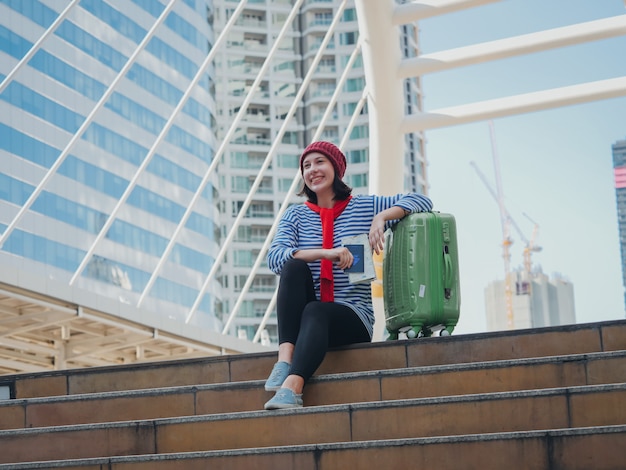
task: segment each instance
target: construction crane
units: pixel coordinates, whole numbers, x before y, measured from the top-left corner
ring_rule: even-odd
[[[496,191],[493,190],[485,177],[474,162],[470,162],[498,204],[502,230],[502,255],[504,266],[504,270],[505,304],[507,316],[507,325],[509,329],[513,329],[514,323],[514,319],[512,299],[512,288],[510,264],[510,248],[513,242],[510,233],[510,226],[513,222],[505,206],[501,178],[499,161],[495,137],[493,122],[489,120],[489,124],[491,143],[493,164],[496,181]]]
[[[532,253],[541,251],[543,249],[536,244],[536,240],[539,226],[532,218],[525,213],[522,214],[533,224],[533,230],[530,240],[526,237],[524,233],[505,207],[507,221],[515,230],[524,243],[523,258],[523,264],[525,272],[529,274],[532,272]],[[498,202],[498,197],[495,191],[484,174],[474,161],[469,163],[474,169],[496,202]],[[509,246],[514,242],[509,239]]]
[[[513,329],[514,323],[513,302],[512,304],[513,295],[510,262],[510,248],[513,242],[510,233],[510,226],[512,225],[525,243],[524,254],[524,269],[529,275],[532,268],[531,254],[542,249],[535,244],[538,226],[528,215],[524,214],[534,225],[533,233],[530,241],[526,238],[523,232],[510,215],[504,203],[504,197],[501,178],[499,159],[496,142],[493,122],[489,121],[490,134],[494,171],[496,179],[496,190],[493,189],[484,175],[474,162],[470,162],[485,185],[498,204],[499,208],[502,231],[502,254],[504,265],[505,283],[505,303],[507,315],[507,325],[509,329]]]
[[[535,243],[539,228],[538,224],[525,213],[522,214],[533,224],[533,229],[530,240],[527,240],[519,228],[518,230],[521,236],[525,243],[524,252],[523,251],[524,268],[527,273],[530,274],[532,269],[532,262],[531,257],[533,252],[538,252],[543,249]]]
[[[512,293],[510,263],[510,248],[512,241],[510,234],[510,221],[504,202],[504,196],[502,187],[499,158],[497,148],[493,121],[489,121],[490,136],[492,151],[492,155],[494,170],[496,181],[496,195],[499,208],[502,230],[502,242],[505,279],[505,300],[507,316],[507,324],[509,329],[513,329],[514,325],[514,317],[512,301]]]

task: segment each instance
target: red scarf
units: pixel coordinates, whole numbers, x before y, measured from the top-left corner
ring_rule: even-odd
[[[334,221],[341,214],[348,204],[352,196],[349,196],[346,200],[336,202],[333,208],[322,208],[308,201],[305,202],[308,207],[314,211],[320,214],[322,229],[322,248],[327,249],[333,248],[334,240]],[[321,259],[321,274],[320,293],[322,302],[330,302],[334,301],[334,292],[333,265],[332,261],[327,259]]]

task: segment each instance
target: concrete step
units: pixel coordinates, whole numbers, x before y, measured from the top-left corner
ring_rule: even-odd
[[[626,425],[471,435],[339,443],[329,443],[282,447],[151,455],[113,457],[18,464],[0,465],[0,469],[20,470],[62,468],[72,470],[172,470],[176,469],[195,470],[217,469],[240,470],[265,470],[288,469],[308,470],[367,469],[371,468],[437,470],[447,469],[462,470],[504,469],[511,470],[553,470],[557,469],[578,470],[614,470],[624,468],[623,450],[626,439]]]
[[[431,397],[592,385],[626,382],[626,351],[547,357],[380,370],[316,376],[307,386],[304,396],[305,406],[342,404]],[[262,410],[263,404],[273,395],[263,389],[264,380],[114,392],[0,401],[0,429],[12,429],[162,418]]]
[[[382,440],[474,435],[569,428],[619,426],[626,423],[626,383],[618,384],[459,396],[311,407],[291,410],[245,412],[154,420],[0,431],[0,463],[94,458],[127,455],[164,454],[294,446],[325,443],[374,442]]]
[[[0,468],[41,468],[108,469],[290,468],[324,470],[340,468],[395,468],[399,466],[443,469],[526,468],[622,468],[626,425],[626,320],[573,326],[356,345],[331,351],[305,391],[305,409],[268,412],[260,409],[271,394],[263,390],[263,382],[276,359],[276,352],[269,353],[0,377],[0,384],[10,385],[14,399],[0,402]]]
[[[340,373],[501,360],[626,350],[626,320],[545,328],[419,339],[415,340],[359,344],[329,352],[318,371],[319,375]],[[261,380],[268,375],[276,358],[276,352],[231,356],[107,367],[0,376],[0,385],[8,385],[14,398],[25,398],[68,395],[137,389],[142,389]]]

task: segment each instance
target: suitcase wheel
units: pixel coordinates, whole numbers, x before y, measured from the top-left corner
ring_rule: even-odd
[[[450,336],[455,328],[456,324],[452,324],[451,326],[450,324],[448,325],[443,327],[439,332],[439,336]]]
[[[426,334],[424,329],[422,329],[422,325],[410,325],[402,328],[398,330],[398,334],[402,333],[406,335],[406,339],[410,339],[419,338],[425,336]]]
[[[399,330],[388,332],[387,340],[396,340],[401,337],[407,339],[430,337],[435,333],[443,337],[451,335],[454,327],[444,327],[438,330],[433,331],[433,329],[429,327],[424,327],[421,325],[410,325],[397,329]]]

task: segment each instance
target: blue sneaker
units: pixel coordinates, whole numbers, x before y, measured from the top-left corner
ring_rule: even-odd
[[[291,390],[286,388],[280,388],[276,393],[273,398],[268,401],[264,406],[265,410],[286,409],[295,408],[299,408],[303,406],[302,394],[297,394]]]
[[[275,391],[279,390],[284,382],[288,375],[290,365],[286,362],[280,361],[276,362],[265,384],[265,391]]]

